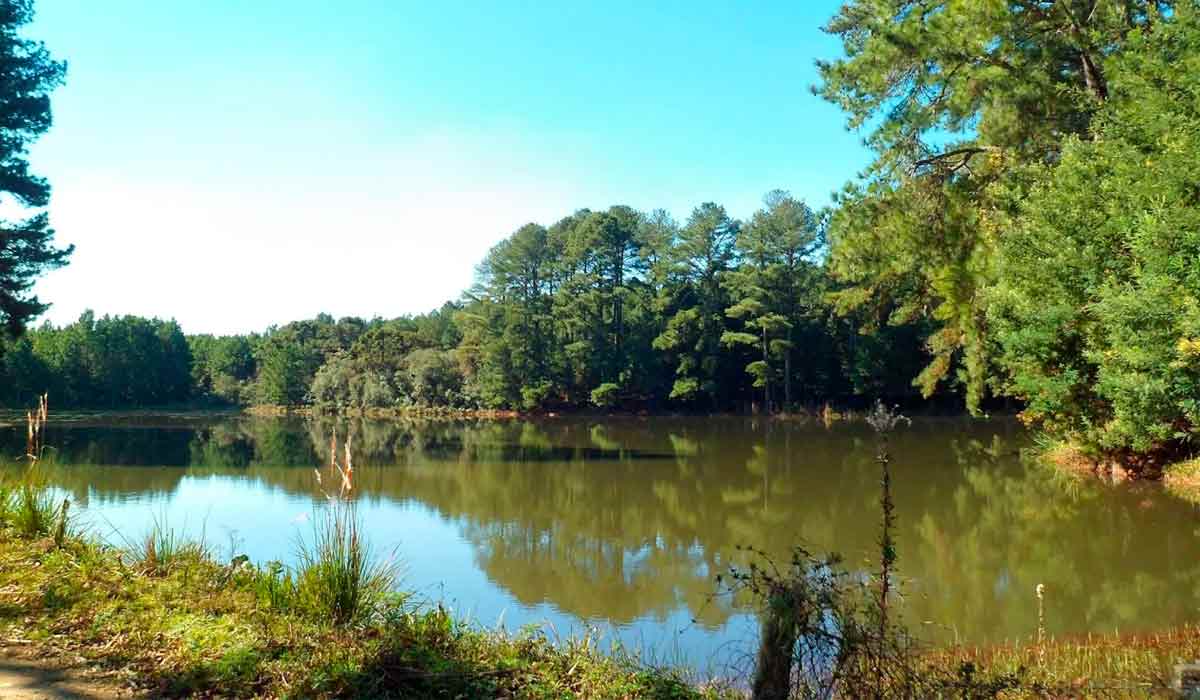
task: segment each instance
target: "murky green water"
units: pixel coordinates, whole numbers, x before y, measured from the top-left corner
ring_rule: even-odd
[[[256,560],[289,559],[319,496],[312,470],[325,459],[332,430],[353,432],[360,508],[378,550],[397,553],[407,569],[404,585],[426,601],[443,600],[486,626],[544,624],[563,636],[589,624],[657,656],[713,666],[747,653],[753,620],[724,599],[713,599],[713,577],[736,557],[736,545],[749,544],[785,555],[793,542],[842,552],[852,567],[870,568],[878,529],[878,476],[872,435],[865,426],[721,419],[557,419],[533,422],[328,422],[238,418],[55,418],[47,439],[57,452],[48,476],[74,500],[91,528],[115,542],[137,539],[155,518],[205,536],[221,553],[246,553]],[[905,584],[907,615],[932,639],[959,639],[978,643],[1030,636],[1036,625],[1035,585],[1046,584],[1047,627],[1052,634],[1145,630],[1200,619],[1200,511],[1148,485],[1137,488],[1072,483],[1018,457],[1029,440],[1015,422],[920,418],[892,438],[900,565]],[[24,442],[23,427],[0,428],[0,446],[15,456]]]

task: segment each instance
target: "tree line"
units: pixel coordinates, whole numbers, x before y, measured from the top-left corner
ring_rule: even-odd
[[[308,403],[337,409],[413,405],[553,410],[586,406],[702,410],[782,410],[807,402],[874,397],[960,397],[974,414],[996,399],[1016,401],[1028,422],[1099,457],[1151,474],[1164,464],[1194,454],[1200,423],[1200,197],[1196,185],[1200,139],[1200,7],[1170,0],[1010,0],[964,3],[941,0],[847,0],[824,29],[842,42],[841,57],[819,63],[817,94],[844,110],[848,128],[862,132],[874,159],[821,213],[778,191],[747,221],[735,221],[719,204],[703,203],[681,224],[662,211],[644,213],[622,206],[576,212],[551,225],[525,225],[489,252],[465,297],[430,315],[386,321],[318,318],[239,338],[187,339],[191,382],[122,389],[104,373],[127,371],[112,355],[52,351],[51,335],[78,333],[96,343],[129,343],[150,358],[150,344],[97,328],[137,326],[138,320],[80,320],[81,328],[37,329],[5,356],[4,401],[19,400],[34,370],[64,386],[63,395],[81,403],[211,397],[233,402]],[[49,187],[25,167],[26,145],[49,127],[48,94],[65,74],[40,45],[14,34],[31,16],[31,2],[20,2],[1,18],[0,52],[19,68],[1,75],[0,126],[7,178],[0,189],[32,208],[46,205]],[[64,263],[71,249],[56,249],[43,213],[0,227],[0,319],[13,337],[46,306],[28,292],[38,273]]]
[[[923,359],[920,323],[891,328],[868,314],[838,316],[826,297],[836,285],[825,268],[824,216],[783,191],[766,195],[763,207],[745,222],[732,219],[720,205],[704,203],[681,225],[662,209],[646,214],[624,206],[578,211],[549,226],[527,224],[491,249],[477,268],[476,283],[458,300],[429,313],[392,319],[334,318],[326,314],[247,335],[185,335],[174,321],[86,314],[61,329],[46,323],[5,344],[0,355],[0,403],[18,407],[47,390],[65,407],[140,407],[178,404],[314,406],[327,411],[426,408],[552,410],[776,411],[818,402],[853,403],[882,395],[899,401],[917,397],[909,381]]]

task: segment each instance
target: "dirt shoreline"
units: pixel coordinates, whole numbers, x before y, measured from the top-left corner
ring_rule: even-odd
[[[52,658],[38,655],[31,647],[9,643],[0,643],[0,697],[4,700],[112,700],[148,697],[121,684],[111,674],[89,667],[81,656],[73,658],[64,653]]]

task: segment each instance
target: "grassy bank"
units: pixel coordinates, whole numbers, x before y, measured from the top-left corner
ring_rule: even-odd
[[[1200,505],[1200,458],[1172,465],[1165,470],[1163,479],[1166,489],[1177,496],[1196,504]]]
[[[1119,465],[1099,463],[1089,457],[1080,450],[1070,445],[1061,443],[1053,443],[1039,447],[1042,460],[1059,470],[1070,475],[1085,477],[1099,476],[1109,481],[1123,481],[1132,478]],[[1162,469],[1161,480],[1164,488],[1170,493],[1184,500],[1200,505],[1200,457],[1167,465]]]
[[[411,406],[386,408],[353,408],[330,412],[321,410],[310,405],[289,406],[268,404],[257,404],[242,408],[241,412],[250,415],[268,417],[334,415],[342,417],[359,417],[383,419],[408,418],[501,419],[521,417],[519,412],[509,410]]]
[[[556,645],[539,633],[504,634],[477,630],[460,623],[441,607],[417,608],[398,596],[388,596],[362,616],[340,624],[320,605],[297,604],[278,569],[216,563],[204,547],[162,534],[152,554],[121,551],[78,536],[66,536],[58,547],[51,532],[29,536],[11,523],[0,529],[0,634],[6,642],[29,645],[44,654],[77,656],[116,670],[132,686],[168,695],[215,694],[234,696],[345,697],[581,697],[718,698],[729,694],[716,687],[700,687],[675,670],[649,668],[619,649],[601,652],[590,638]]]
[[[156,551],[157,562],[71,535],[56,547],[52,534],[27,537],[9,525],[0,530],[0,637],[4,642],[24,644],[41,654],[79,657],[116,671],[127,684],[156,694],[189,695],[322,697],[731,698],[738,695],[727,687],[698,685],[683,671],[649,668],[621,650],[598,650],[595,640],[579,639],[557,645],[536,632],[509,635],[470,628],[439,607],[419,609],[393,597],[356,624],[340,625],[301,609],[283,610],[272,599],[272,572],[251,565],[219,565],[201,547],[177,542],[173,549]],[[993,678],[1006,673],[1022,680],[1019,687],[995,690],[998,697],[1047,697],[1042,688],[1072,689],[1081,696],[1143,697],[1165,689],[1174,663],[1200,657],[1200,628],[1188,627],[1141,637],[1111,635],[984,648],[960,648],[929,651],[921,663],[939,674],[955,674],[967,661]],[[983,683],[967,697],[993,697]]]
[[[1039,645],[1036,639],[983,647],[951,647],[934,650],[925,656],[927,662],[935,668],[962,668],[968,664],[973,668],[986,669],[993,675],[1019,678],[1024,691],[1009,691],[1007,697],[1176,697],[1170,688],[1175,681],[1175,668],[1178,664],[1200,660],[1200,626],[1184,625],[1155,633],[1090,635],[1063,639],[1049,638]]]

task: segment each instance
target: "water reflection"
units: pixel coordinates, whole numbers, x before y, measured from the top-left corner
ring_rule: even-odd
[[[604,620],[638,629],[640,637],[654,642],[660,626],[697,619],[699,634],[715,635],[739,612],[713,597],[713,575],[727,567],[742,543],[784,555],[797,542],[844,553],[851,565],[868,565],[877,535],[877,477],[871,433],[857,424],[835,426],[728,419],[639,419],[478,422],[305,421],[227,418],[147,424],[59,424],[47,439],[59,447],[51,478],[93,512],[148,521],[160,509],[219,520],[210,526],[242,530],[255,558],[288,558],[290,517],[315,495],[311,468],[320,462],[333,431],[354,437],[357,484],[368,503],[373,532],[399,542],[413,580],[432,585],[436,575],[445,595],[467,602],[513,601],[531,616],[548,607],[574,620]],[[1033,589],[1046,584],[1048,628],[1055,634],[1144,629],[1200,619],[1200,554],[1197,511],[1150,486],[1134,489],[1069,483],[1018,456],[1026,438],[1014,423],[925,419],[900,432],[893,441],[900,564],[906,583],[908,616],[934,633],[980,642],[1028,636],[1034,627]],[[18,431],[0,428],[0,444],[19,449]]]

